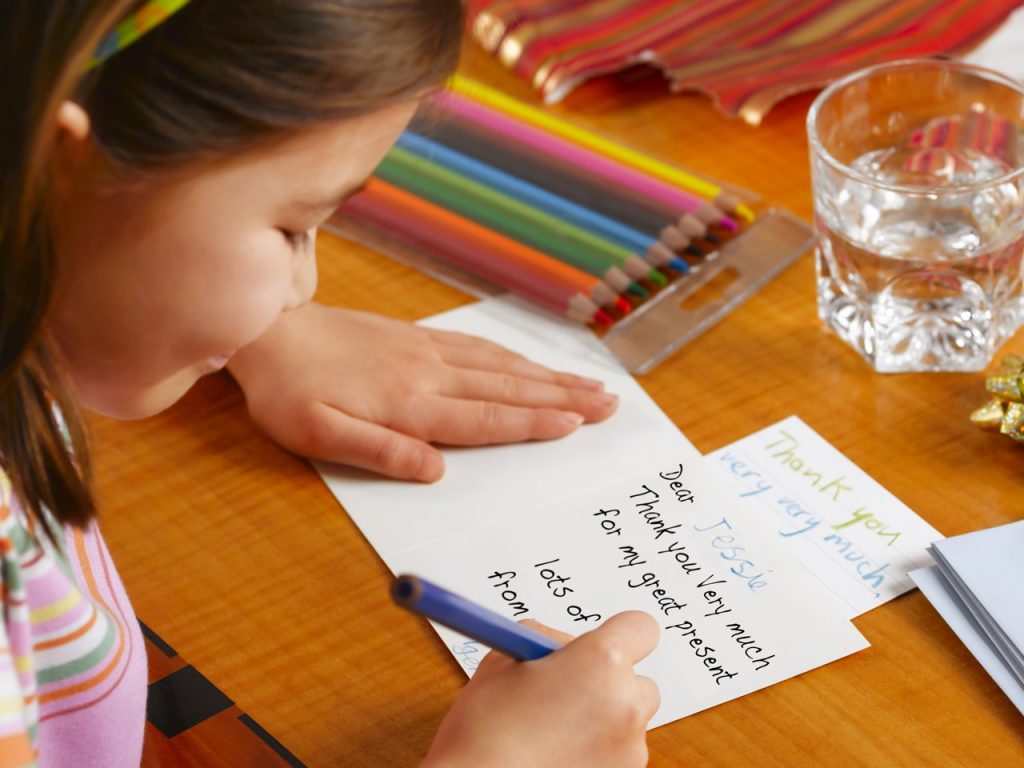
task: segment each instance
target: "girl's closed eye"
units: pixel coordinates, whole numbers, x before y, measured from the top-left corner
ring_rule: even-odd
[[[295,231],[281,228],[280,231],[291,248],[297,251],[304,251],[309,245],[312,229],[308,229],[300,231]]]

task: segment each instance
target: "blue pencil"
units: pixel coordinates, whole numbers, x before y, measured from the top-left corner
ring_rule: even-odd
[[[679,271],[685,271],[689,265],[677,258],[657,239],[595,211],[456,150],[410,131],[406,131],[398,138],[397,145],[431,162],[435,163],[476,182],[491,187],[516,200],[544,211],[649,259],[656,265],[668,263]]]
[[[391,596],[398,605],[428,618],[482,643],[495,650],[521,661],[539,659],[562,647],[562,644],[497,613],[450,592],[424,579],[409,575],[399,575],[391,587]]]

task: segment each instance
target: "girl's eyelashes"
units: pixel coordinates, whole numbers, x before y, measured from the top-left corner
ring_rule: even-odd
[[[286,229],[279,229],[289,245],[293,250],[302,250],[308,245],[310,238],[310,230],[305,230],[298,232]]]

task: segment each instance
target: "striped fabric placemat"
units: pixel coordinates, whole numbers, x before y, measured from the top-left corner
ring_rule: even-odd
[[[709,94],[720,110],[757,125],[774,104],[789,95],[823,85],[862,66],[900,58],[945,54],[959,55],[982,43],[1023,0],[750,0],[468,0],[468,17],[473,36],[487,49],[536,88],[548,103],[558,102],[583,81],[643,63],[661,70],[673,91],[696,90]]]

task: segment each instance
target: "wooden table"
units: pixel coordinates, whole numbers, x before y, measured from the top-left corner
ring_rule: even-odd
[[[203,381],[171,411],[138,424],[93,420],[103,528],[138,615],[177,655],[149,646],[153,680],[189,665],[235,704],[171,740],[149,725],[145,765],[285,765],[285,755],[310,766],[406,766],[420,758],[465,678],[428,626],[396,611],[387,598],[388,571],[307,462],[280,449],[251,425],[236,385],[225,374]],[[985,400],[982,374],[879,375],[820,325],[816,317],[813,257],[808,254],[723,321],[639,381],[699,450],[709,451],[794,413],[947,536],[1007,522],[1021,517],[1024,446],[972,427],[967,415]],[[1024,720],[918,591],[914,591],[855,620],[873,647],[812,672],[657,729],[649,736],[653,766],[826,765],[1024,766]],[[792,97],[756,129],[718,115],[702,95],[670,96],[656,79],[589,84],[553,111],[691,169],[747,187],[809,221],[811,205],[803,119],[811,97]],[[472,300],[455,290],[368,251],[322,237],[319,300],[415,320]],[[461,70],[527,100],[531,90],[471,45]],[[276,754],[244,724],[252,720],[280,743]],[[1003,351],[1024,351],[1024,333]]]

